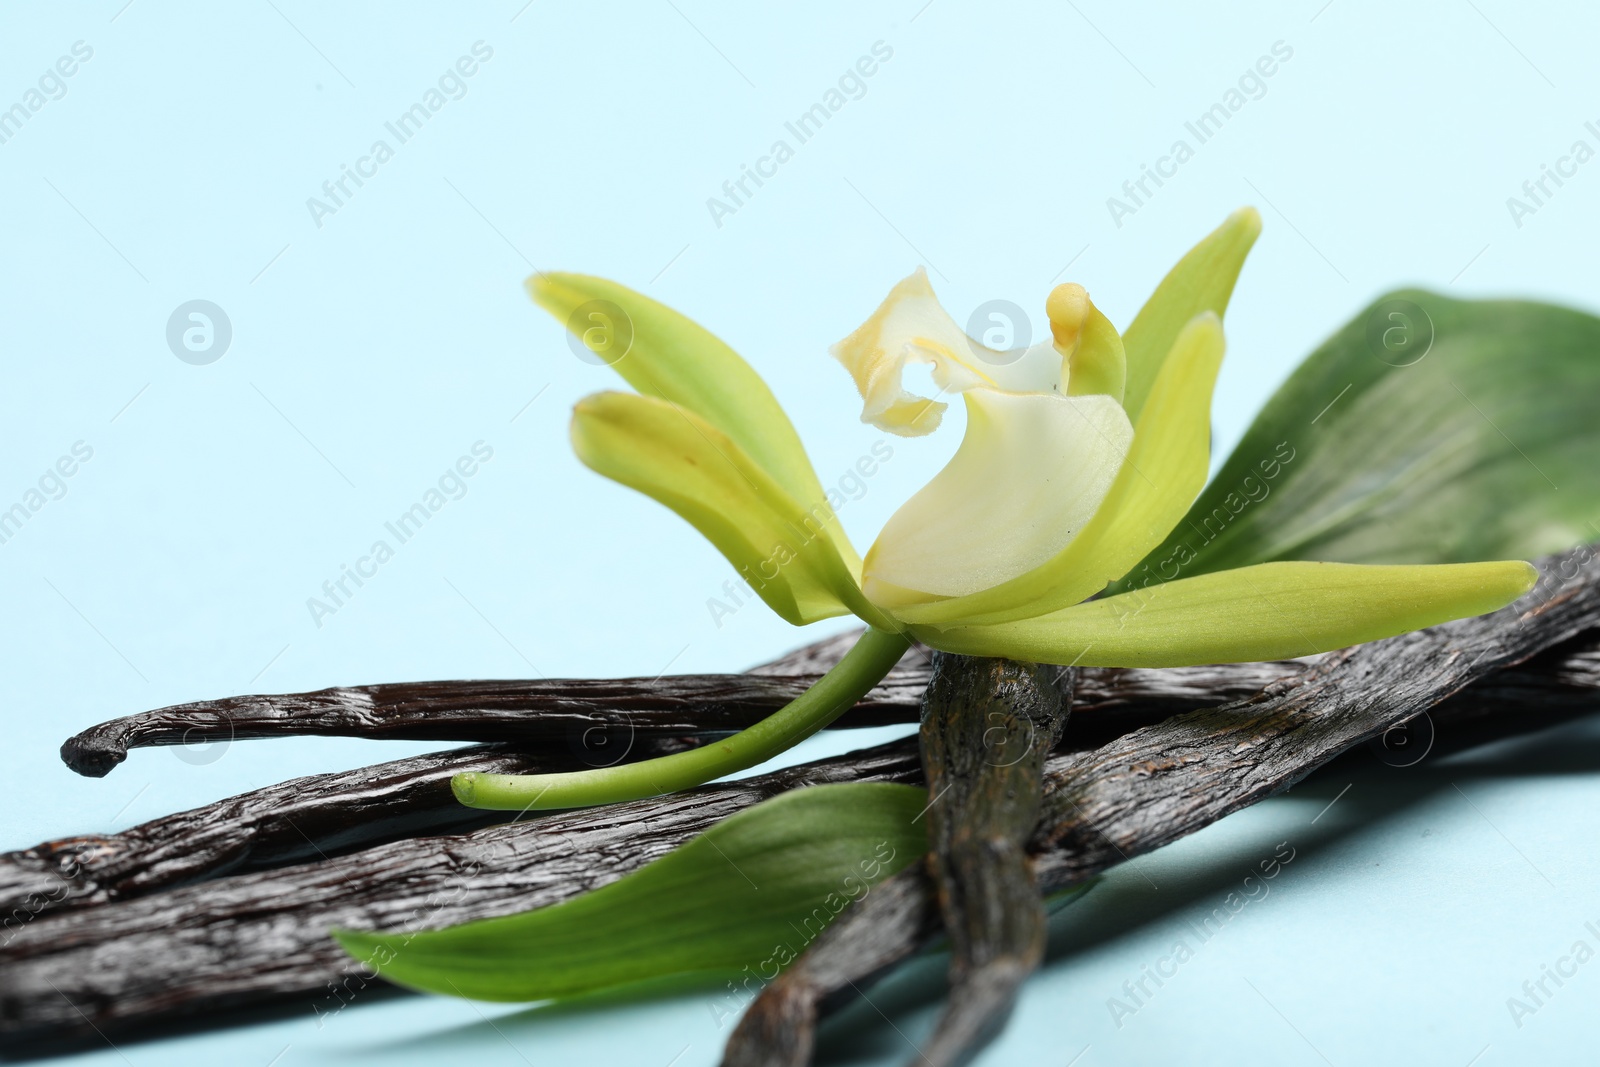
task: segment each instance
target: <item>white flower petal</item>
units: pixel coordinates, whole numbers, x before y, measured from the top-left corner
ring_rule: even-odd
[[[890,610],[918,595],[959,596],[992,587],[1026,572],[1058,554],[1088,522],[1109,489],[1131,445],[1132,427],[1120,404],[1107,395],[1071,397],[1053,393],[1009,393],[980,389],[967,392],[968,424],[964,441],[948,465],[890,518],[864,562],[864,589],[869,599]]]
[[[919,397],[903,389],[903,369],[910,363],[930,363],[941,393],[959,393],[978,388],[1041,393],[1064,392],[1062,356],[1049,339],[1033,347],[1002,352],[990,349],[968,336],[940,305],[924,270],[920,268],[896,285],[873,315],[857,330],[830,350],[852,375],[863,399],[862,420],[904,437],[928,434],[938,426],[947,405],[937,399]]]

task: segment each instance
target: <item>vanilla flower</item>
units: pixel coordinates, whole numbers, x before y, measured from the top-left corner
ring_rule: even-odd
[[[840,664],[795,702],[742,733],[667,757],[570,774],[457,776],[456,794],[470,805],[513,809],[569,807],[674,791],[762,762],[832,721],[882,678],[915,639],[941,651],[1071,665],[1174,666],[1284,658],[1322,652],[1500,608],[1530,588],[1536,572],[1520,561],[1423,566],[1381,566],[1285,561],[1199,575],[1096,598],[1167,537],[1202,490],[1209,467],[1210,401],[1225,346],[1220,316],[1261,223],[1254,209],[1242,209],[1184,256],[1124,333],[1119,333],[1077,284],[1057,287],[1045,301],[1051,337],[1026,349],[997,353],[967,336],[940,304],[921,269],[897,284],[868,320],[831,350],[855,380],[864,421],[905,437],[935,432],[952,397],[960,396],[968,414],[964,439],[950,463],[892,516],[862,560],[846,538],[788,418],[756,371],[711,333],[655,301],[604,279],[543,273],[528,280],[534,299],[595,345],[608,343],[619,310],[631,343],[614,367],[638,393],[604,392],[579,402],[571,426],[575,451],[586,465],[669,506],[709,539],[779,615],[798,625],[850,612],[869,624],[865,636]],[[930,364],[938,397],[918,397],[904,389],[903,374],[914,363]]]

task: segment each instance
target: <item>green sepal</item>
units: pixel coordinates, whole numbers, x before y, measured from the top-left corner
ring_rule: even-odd
[[[932,647],[950,652],[1067,665],[1141,667],[1172,667],[1284,659],[1329,651],[1503,608],[1534,585],[1538,572],[1524,561],[1505,561],[1431,566],[1378,566],[1309,562],[1268,563],[1179,580],[1084,603],[1042,616],[989,626],[913,627],[911,633]]]
[[[1127,379],[1123,405],[1135,424],[1177,335],[1194,317],[1208,310],[1222,318],[1246,257],[1261,230],[1260,214],[1252,207],[1242,208],[1230,215],[1223,224],[1185,254],[1160,283],[1123,334]]]

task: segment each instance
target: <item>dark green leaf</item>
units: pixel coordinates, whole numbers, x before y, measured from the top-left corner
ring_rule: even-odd
[[[1115,590],[1273,560],[1319,560],[1364,563],[1439,563],[1532,557],[1600,537],[1600,319],[1569,309],[1525,301],[1458,301],[1426,291],[1398,291],[1374,304],[1311,355],[1270,400],[1229,459],[1167,542],[1145,558]]]
[[[334,932],[348,952],[375,967],[385,979],[418,989],[497,1001],[528,1001],[576,995],[620,985],[696,972],[744,970],[769,978],[797,955],[848,904],[926,851],[925,831],[917,818],[926,804],[925,790],[901,785],[866,783],[817,786],[786,793],[727,819],[681,847],[616,882],[563,903],[516,915],[412,934]]]

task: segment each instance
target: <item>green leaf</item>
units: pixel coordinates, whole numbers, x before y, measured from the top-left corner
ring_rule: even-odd
[[[679,848],[615,882],[565,902],[516,915],[412,934],[333,932],[343,947],[386,979],[411,988],[495,1001],[529,1001],[584,994],[620,985],[697,972],[750,971],[768,977],[800,953],[849,903],[866,895],[875,884],[919,857],[926,851],[925,830],[916,819],[926,803],[926,790],[893,784],[859,783],[808,787],[787,793],[731,817]]]
[[[581,461],[599,473],[646,494],[674,510],[708,538],[773,610],[796,626],[840,614],[855,606],[870,612],[849,569],[825,532],[832,513],[824,502],[808,514],[729,437],[697,415],[667,401],[630,393],[608,392],[587,397],[575,407],[571,428],[572,445]]]
[[[1289,658],[1320,653],[1498,609],[1530,589],[1538,574],[1527,562],[1513,561],[1427,566],[1378,566],[1307,562],[1274,562],[1187,578],[1081,604],[1035,618],[994,625],[911,630],[929,646],[948,652],[1040,662],[1091,666],[1170,667]]]
[[[1312,354],[1271,399],[1178,529],[1119,584],[1122,589],[1270,560],[1315,559],[1349,562],[1424,563],[1534,557],[1600,537],[1600,319],[1574,310],[1526,301],[1459,301],[1421,290],[1393,292],[1366,310]]]
[[[1208,310],[1222,318],[1245,259],[1260,232],[1262,219],[1253,207],[1237,209],[1214,231],[1188,252],[1165,277],[1123,334],[1126,363],[1125,409],[1135,424],[1166,358],[1181,331],[1196,316]]]
[[[795,428],[765,382],[749,364],[715,335],[675,310],[608,279],[577,274],[552,272],[532,275],[525,284],[534,300],[570,329],[640,393],[670,401],[698,415],[732,439],[794,499],[808,509],[822,503],[826,497]],[[860,563],[830,512],[830,535],[843,557],[858,568]],[[591,334],[623,348],[621,352],[601,351],[588,341]],[[616,322],[613,309],[620,309],[624,319]]]

